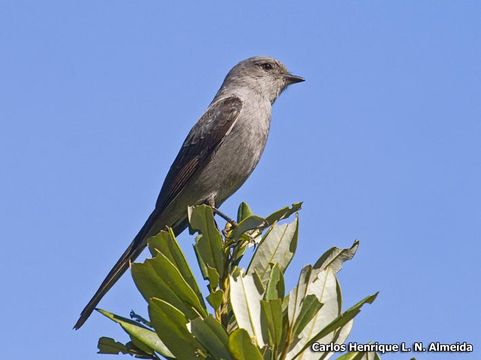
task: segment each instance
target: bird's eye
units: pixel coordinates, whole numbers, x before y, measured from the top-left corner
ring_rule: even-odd
[[[273,69],[273,65],[270,63],[264,63],[260,64],[261,68],[266,71],[272,70]]]

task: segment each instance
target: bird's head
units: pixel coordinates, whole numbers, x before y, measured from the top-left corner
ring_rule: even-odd
[[[267,98],[272,104],[284,89],[292,84],[304,81],[302,77],[291,74],[281,62],[271,57],[257,56],[242,61],[232,68],[225,78],[223,86],[233,87],[237,86],[250,91],[254,91],[262,96]]]

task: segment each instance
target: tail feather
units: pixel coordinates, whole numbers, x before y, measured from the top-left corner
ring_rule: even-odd
[[[129,267],[131,262],[135,260],[138,257],[145,247],[145,240],[148,235],[156,215],[154,211],[126,250],[110,271],[92,298],[82,311],[80,316],[74,327],[75,330],[79,329],[85,322],[95,309],[97,305],[103,297],[117,281],[126,271]]]

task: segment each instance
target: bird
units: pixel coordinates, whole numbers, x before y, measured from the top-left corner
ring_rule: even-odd
[[[290,85],[303,82],[304,78],[290,73],[284,64],[274,58],[266,56],[254,56],[241,61],[229,71],[215,96],[205,112],[189,132],[169,170],[162,186],[153,211],[137,234],[103,281],[98,289],[82,311],[73,329],[79,329],[89,317],[103,297],[126,271],[147,245],[148,239],[169,226],[177,236],[187,227],[187,207],[206,203],[216,209],[245,182],[257,165],[265,148],[271,122],[272,106],[280,94]]]

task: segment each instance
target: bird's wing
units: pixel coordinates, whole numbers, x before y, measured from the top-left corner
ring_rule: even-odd
[[[156,207],[156,211],[160,212],[168,206],[182,190],[197,170],[202,169],[216,150],[237,119],[242,107],[242,100],[235,96],[231,96],[214,102],[194,126],[188,135],[183,144],[180,151],[169,170],[157,200]]]
[[[145,240],[158,216],[182,190],[194,173],[205,165],[222,141],[237,119],[242,107],[242,101],[237,97],[233,96],[214,102],[192,129],[184,142],[180,151],[170,169],[160,192],[155,209],[134,239],[108,274],[92,298],[83,310],[74,328],[79,329],[91,314],[101,299],[129,267],[130,262],[134,260],[142,251],[145,245]],[[174,231],[178,232],[182,231],[186,223],[178,224]]]

